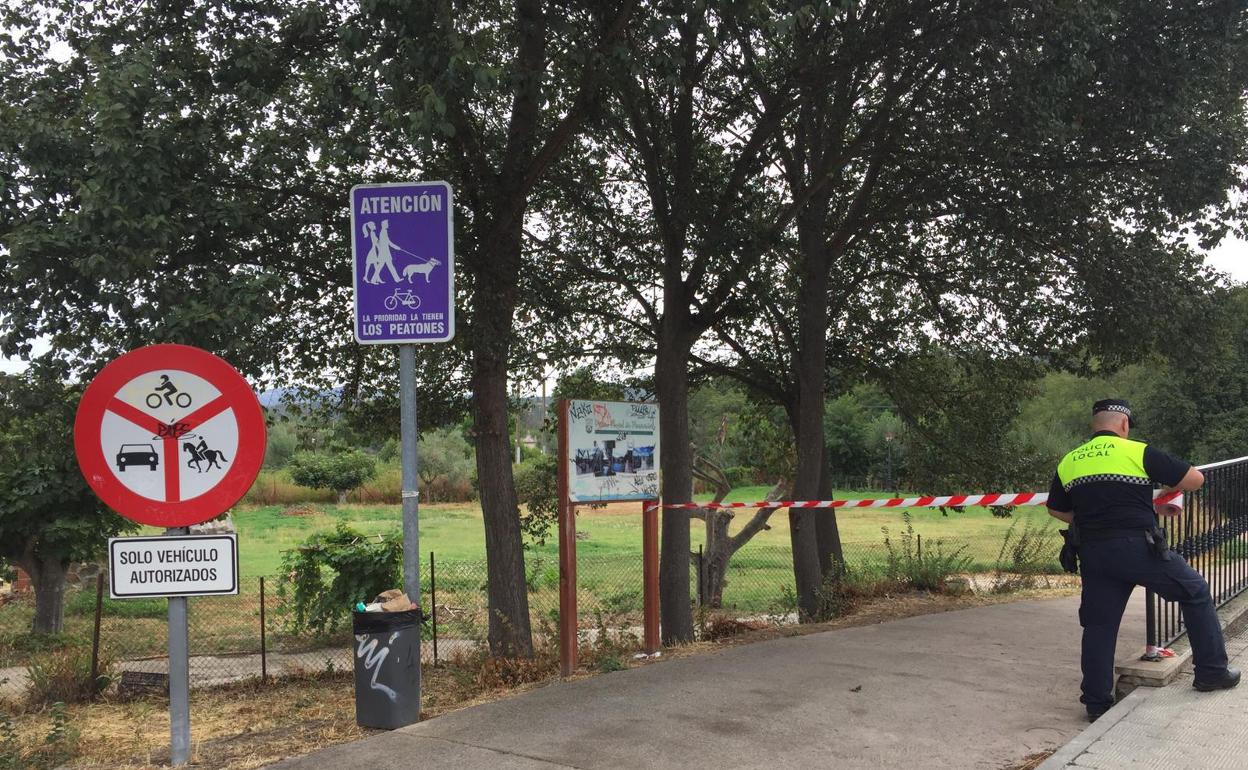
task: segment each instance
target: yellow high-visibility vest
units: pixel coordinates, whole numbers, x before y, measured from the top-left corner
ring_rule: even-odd
[[[1080,484],[1101,481],[1110,481],[1146,485],[1152,485],[1144,466],[1145,443],[1111,435],[1094,436],[1084,444],[1070,452],[1063,458],[1058,467],[1058,478],[1067,491]]]

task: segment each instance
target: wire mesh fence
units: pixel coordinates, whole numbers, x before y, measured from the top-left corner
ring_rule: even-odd
[[[242,579],[238,596],[191,598],[189,606],[192,687],[207,687],[245,679],[344,670],[352,666],[352,644],[348,607],[334,630],[317,634],[296,626],[284,576]],[[89,667],[93,646],[98,650],[98,670],[118,682],[129,672],[158,675],[167,672],[167,602],[162,599],[111,600],[91,586],[67,594],[64,633],[51,638],[29,634],[34,613],[33,594],[19,595],[0,607],[0,697],[21,698],[51,666]],[[430,617],[424,629],[423,661],[433,663],[479,653],[487,644],[489,619],[485,561],[444,561],[431,554],[422,560],[421,605]],[[787,546],[750,542],[732,556],[715,598],[706,596],[702,558],[695,553],[691,561],[690,596],[697,608],[723,615],[782,623],[796,622],[791,551]],[[642,557],[637,553],[582,553],[578,560],[578,627],[584,641],[592,642],[603,634],[640,639],[643,613]],[[856,574],[882,573],[905,552],[957,554],[968,571],[987,571],[1011,560],[999,536],[936,542],[916,536],[887,544],[880,542],[844,542],[845,568]],[[559,613],[559,576],[557,559],[529,554],[525,575],[531,623],[537,641],[554,643]],[[1042,550],[1049,555],[1038,569],[1057,573],[1055,535],[1046,534]]]

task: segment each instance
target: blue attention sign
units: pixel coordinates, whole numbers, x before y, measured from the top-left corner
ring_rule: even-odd
[[[356,185],[350,193],[355,309],[355,338],[362,344],[445,342],[454,337],[454,267],[452,190],[445,181]]]

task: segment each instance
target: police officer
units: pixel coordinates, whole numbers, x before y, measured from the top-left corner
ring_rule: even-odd
[[[1119,624],[1129,598],[1137,584],[1151,589],[1167,600],[1179,602],[1191,644],[1195,666],[1194,687],[1201,692],[1232,688],[1239,683],[1240,671],[1228,668],[1225,643],[1207,582],[1162,540],[1157,529],[1153,503],[1153,483],[1190,493],[1204,485],[1204,475],[1191,465],[1149,445],[1127,438],[1134,422],[1128,402],[1112,399],[1094,403],[1091,439],[1065,456],[1052,483],[1048,502],[1049,514],[1072,526],[1082,567],[1082,600],[1079,615],[1082,628],[1082,698],[1091,721],[1113,706],[1114,660]]]

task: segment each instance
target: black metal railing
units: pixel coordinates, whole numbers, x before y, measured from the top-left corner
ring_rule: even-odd
[[[1185,495],[1182,515],[1162,521],[1168,530],[1171,548],[1180,554],[1208,581],[1215,605],[1221,607],[1248,589],[1248,497],[1248,457],[1200,467],[1207,478],[1202,490]],[[1147,643],[1151,651],[1154,646],[1168,646],[1186,632],[1178,604],[1148,591],[1146,601]]]

